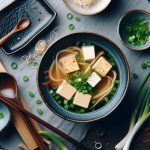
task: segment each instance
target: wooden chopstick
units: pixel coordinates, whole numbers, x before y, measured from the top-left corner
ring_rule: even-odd
[[[62,137],[76,146],[82,150],[90,150],[90,149],[79,142],[73,138],[69,136],[63,132],[56,128],[51,125],[43,120],[36,116],[30,112],[24,109],[20,106],[7,98],[0,96],[0,100],[17,111],[20,111],[26,115],[27,115],[33,119],[37,121],[49,129],[56,133]]]
[[[43,140],[34,127],[31,122],[29,118],[24,114],[23,113],[23,117],[24,121],[32,135],[38,146],[41,150],[48,150],[48,149],[45,144]],[[17,100],[18,104],[19,105],[23,107],[21,101],[21,100],[18,96],[18,102]]]

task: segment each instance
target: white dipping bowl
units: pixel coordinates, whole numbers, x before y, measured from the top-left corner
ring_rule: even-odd
[[[89,7],[82,7],[75,3],[74,0],[63,0],[66,5],[69,9],[75,13],[80,14],[78,15],[83,15],[88,16],[97,14],[101,12],[105,9],[106,9],[109,4],[110,4],[111,0],[97,0],[97,2],[91,6]]]

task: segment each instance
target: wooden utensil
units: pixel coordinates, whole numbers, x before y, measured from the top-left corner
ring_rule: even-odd
[[[25,18],[23,19],[17,24],[13,30],[2,38],[0,40],[0,46],[2,46],[12,35],[25,29],[29,26],[30,22],[28,18]]]
[[[21,106],[22,106],[22,104],[18,93],[18,89],[15,82],[12,80],[11,76],[7,76],[7,78],[2,72],[1,77],[1,78],[5,77],[2,82],[2,80],[1,79],[0,90],[0,95],[2,95],[4,97],[8,98],[13,101],[17,103]],[[38,145],[41,150],[48,150],[48,149],[44,143],[44,142],[34,127],[30,121],[28,117],[22,114],[22,118],[23,118],[28,128]]]
[[[61,136],[76,146],[82,150],[90,150],[90,149],[83,145],[79,142],[66,134],[58,129],[49,124],[43,120],[36,116],[30,112],[24,109],[20,106],[11,100],[12,96],[16,94],[13,93],[16,93],[17,87],[17,83],[14,77],[11,75],[7,73],[0,73],[0,83],[4,83],[2,85],[4,86],[0,86],[0,95],[0,100],[3,101],[3,102],[17,111],[22,112],[23,114],[28,116],[37,121],[49,129]],[[2,87],[9,87],[6,89],[10,90],[8,96],[7,93],[9,91],[5,91],[1,90],[2,89],[4,88]],[[1,96],[3,95],[7,95],[7,97]],[[7,82],[4,82],[5,79]],[[7,78],[8,80],[6,80]],[[12,81],[9,81],[10,80]]]
[[[21,113],[19,113],[13,109],[11,110],[12,116],[12,120],[15,127],[18,132],[26,145],[27,146],[29,150],[34,150],[38,148],[38,146],[33,137],[31,133],[26,124],[26,123],[23,118]],[[32,124],[36,130],[37,132],[42,130],[42,129],[38,123],[34,120],[30,118],[29,118]],[[30,111],[25,101],[22,97],[20,97],[21,103],[23,107],[24,108],[29,111]],[[0,72],[8,72],[8,69],[7,71],[1,62],[0,63]]]

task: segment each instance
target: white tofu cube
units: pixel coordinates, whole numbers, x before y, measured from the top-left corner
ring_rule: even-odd
[[[76,92],[76,88],[75,88],[69,84],[66,80],[63,80],[63,81],[59,87],[58,88],[56,92],[57,93],[63,97],[68,100],[70,100],[75,93]]]
[[[74,104],[76,105],[84,108],[88,108],[90,103],[91,99],[92,96],[88,94],[84,94],[79,92],[77,92],[74,98],[73,104]]]
[[[101,78],[97,73],[93,72],[91,76],[88,78],[87,82],[93,87],[95,87],[101,80]]]
[[[85,60],[91,60],[95,58],[95,50],[94,46],[84,46],[82,47],[82,51],[84,59]]]
[[[74,54],[69,54],[71,55],[68,55],[60,59],[60,62],[64,71],[67,73],[69,73],[79,70],[79,66],[77,62],[76,58]]]
[[[96,63],[94,64],[92,68],[94,69],[92,70],[94,70],[98,73],[99,73],[100,76],[105,77],[110,70],[111,70],[112,66],[104,57],[100,57]]]

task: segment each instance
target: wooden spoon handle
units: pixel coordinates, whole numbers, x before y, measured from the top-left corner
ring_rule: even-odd
[[[85,146],[81,143],[76,140],[63,132],[53,126],[41,119],[30,112],[24,109],[17,104],[7,98],[6,98],[2,96],[0,96],[0,100],[9,106],[18,111],[20,111],[26,115],[27,115],[33,119],[37,121],[46,127],[62,137],[76,146],[80,149],[83,150],[89,150],[91,149]]]
[[[6,35],[2,38],[0,40],[0,46],[1,46],[12,36],[15,32],[15,30],[12,30],[11,32]]]
[[[48,149],[45,144],[43,140],[34,127],[31,122],[29,118],[24,114],[23,113],[23,118],[26,124],[34,139],[38,145],[41,150],[48,150]],[[19,96],[16,100],[16,101],[19,105],[23,107],[21,101],[20,97]]]

